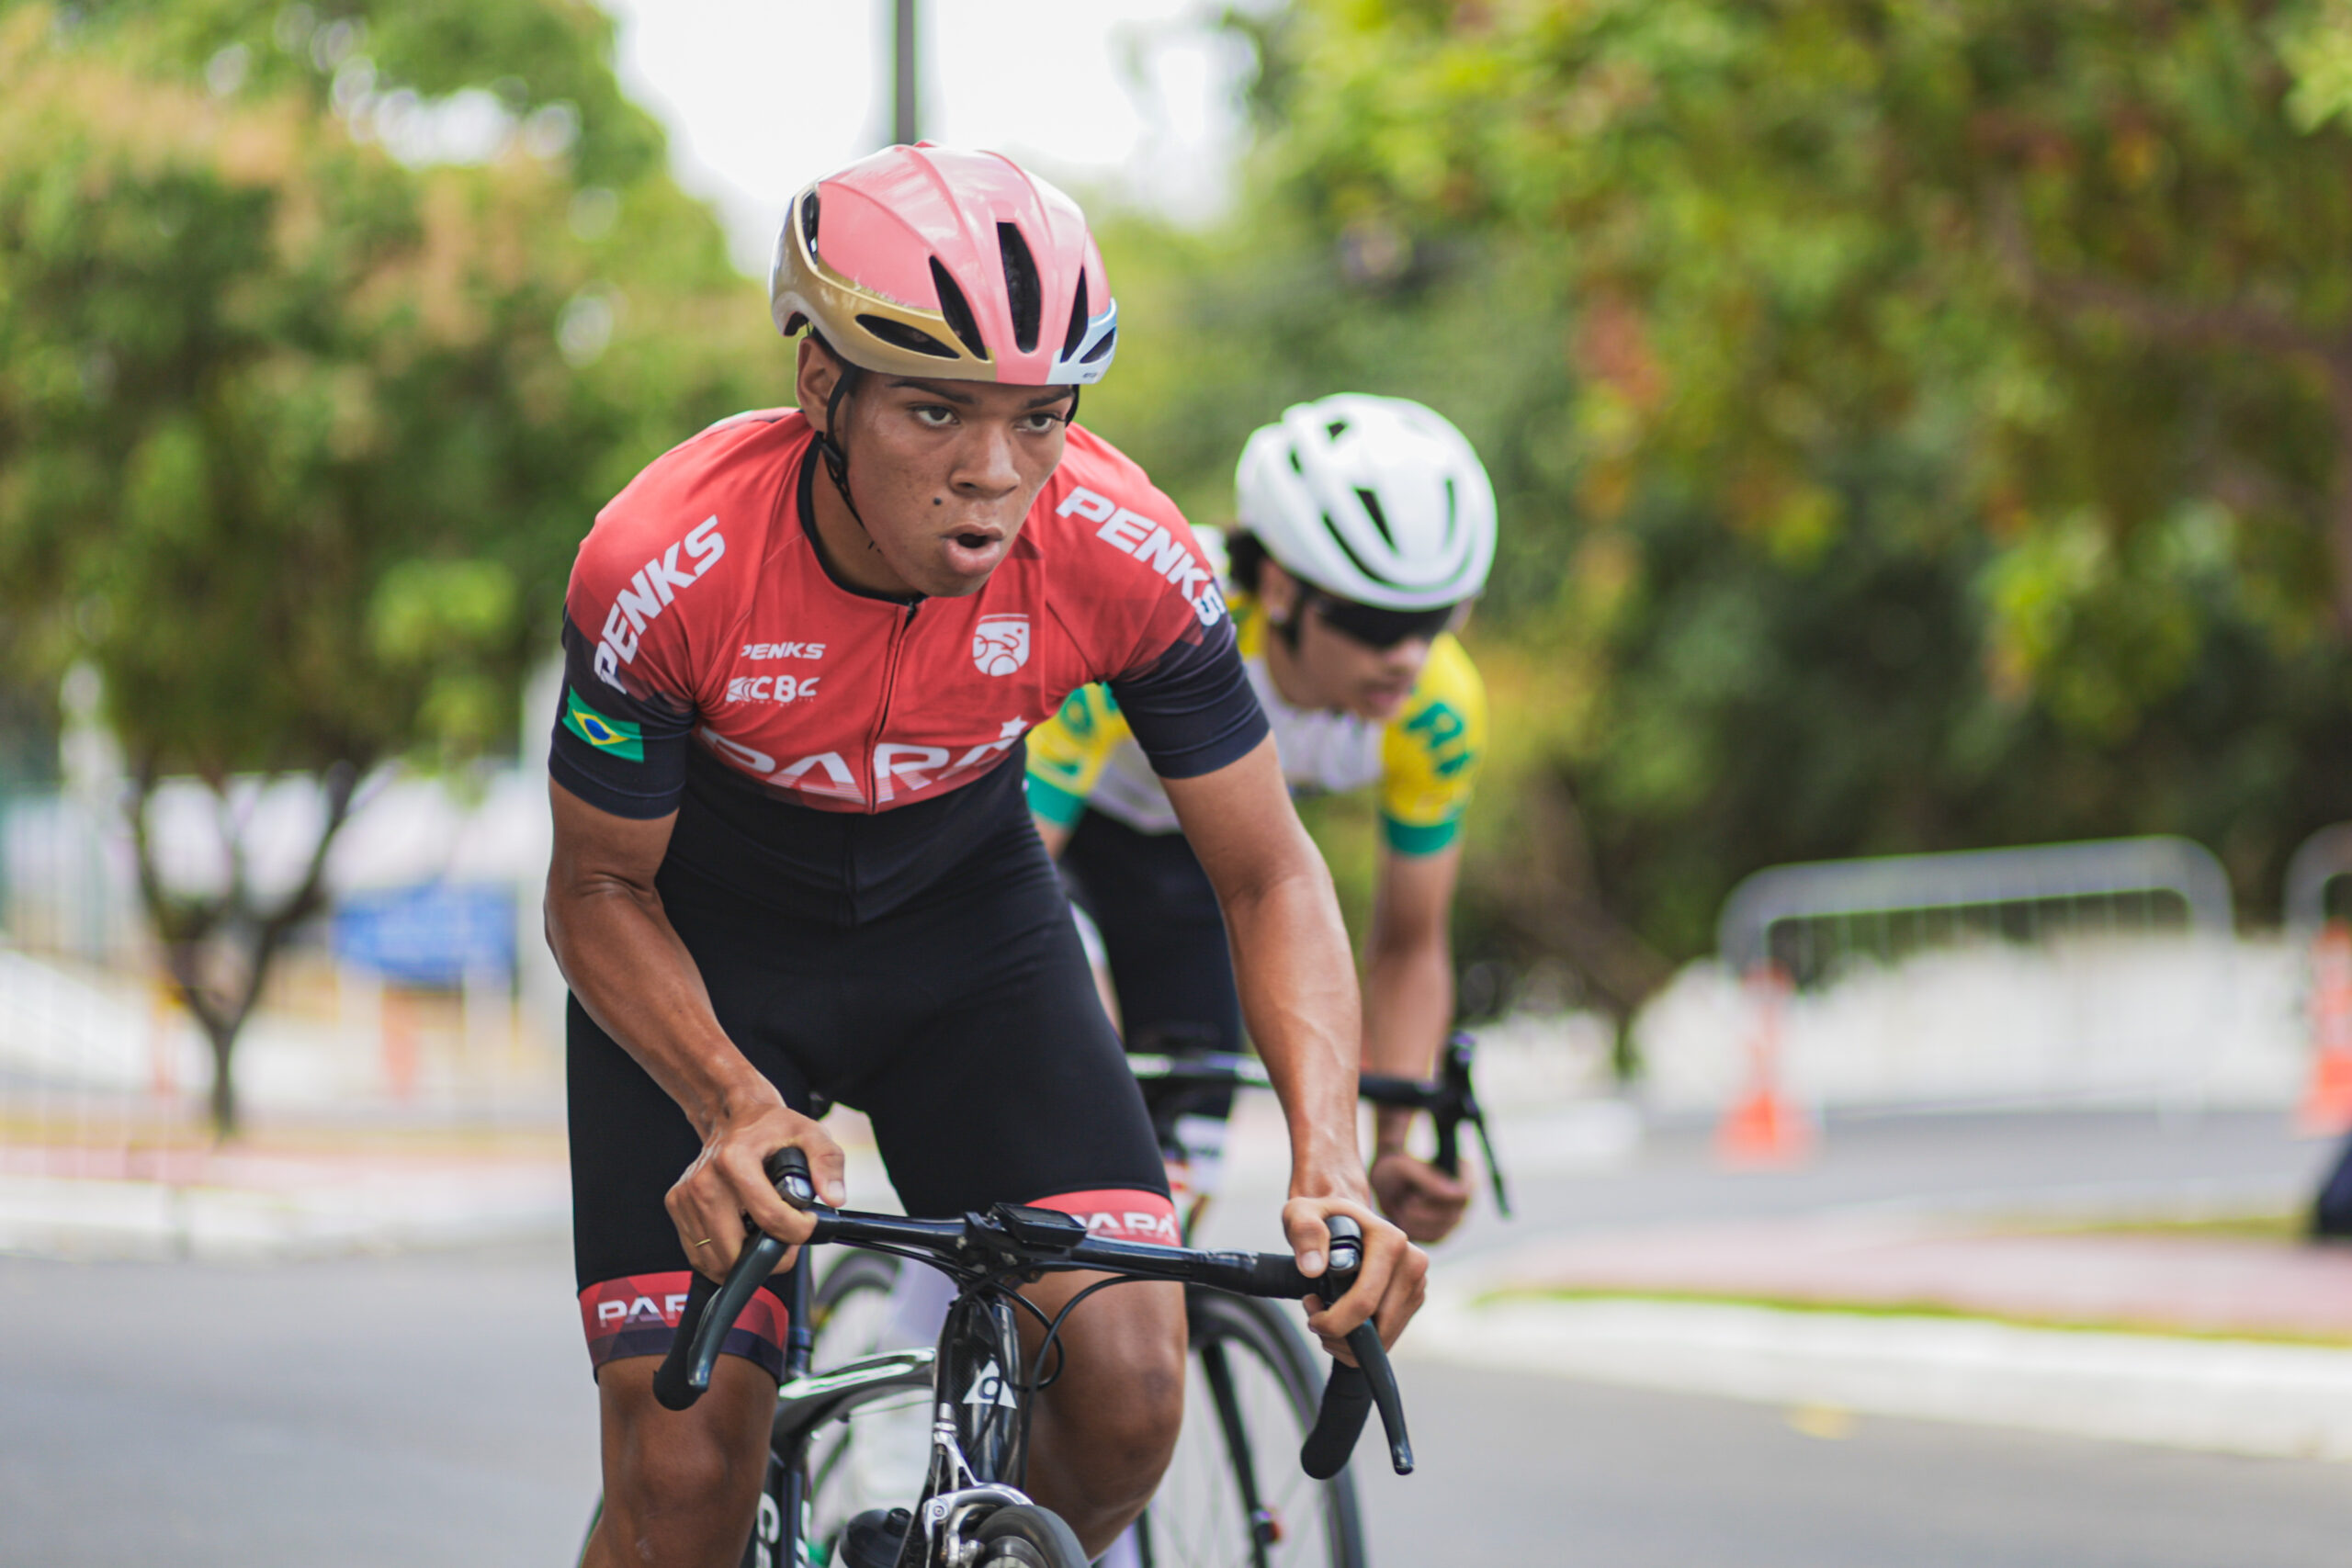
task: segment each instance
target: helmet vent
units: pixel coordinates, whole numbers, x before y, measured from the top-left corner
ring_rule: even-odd
[[[1091,363],[1106,358],[1114,350],[1117,330],[1114,325],[1097,344],[1083,356],[1081,363]]]
[[[1394,580],[1387,574],[1375,570],[1352,548],[1334,520],[1327,512],[1321,518],[1327,535],[1340,549],[1362,574],[1372,581],[1392,587],[1396,586]]]
[[[1000,221],[997,229],[1017,348],[1023,354],[1035,351],[1039,338],[1041,310],[1041,285],[1034,257],[1017,224]]]
[[[934,357],[952,360],[957,357],[954,350],[929,334],[902,321],[871,314],[859,314],[855,318],[857,324],[876,338],[898,348]]]
[[[1304,476],[1304,466],[1297,449],[1295,446],[1287,449],[1286,455],[1289,466],[1295,472]]]
[[[1060,355],[1066,361],[1076,354],[1083,341],[1088,321],[1088,288],[1086,277],[1081,270],[1077,283],[1071,316]]]
[[[1355,494],[1383,537],[1394,548],[1396,542],[1394,535],[1386,522],[1377,493],[1369,489],[1357,489]]]
[[[989,356],[968,302],[956,281],[934,255],[930,261],[930,267],[942,314],[951,331],[973,357],[985,361]]]
[[[820,216],[820,192],[811,188],[802,202],[801,221],[805,244],[813,254],[816,251]]]
[[[1446,500],[1447,518],[1446,533],[1449,539],[1453,536],[1458,518],[1458,506],[1455,480],[1450,477],[1443,482]]]
[[[1327,436],[1334,441],[1340,438],[1349,427],[1349,422],[1343,418],[1329,422],[1326,427]]]

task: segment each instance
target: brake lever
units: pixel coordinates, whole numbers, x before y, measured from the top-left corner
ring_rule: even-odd
[[[1368,1385],[1371,1400],[1379,1411],[1394,1472],[1401,1477],[1414,1472],[1415,1460],[1406,1422],[1401,1396],[1391,1362],[1375,1325],[1369,1320],[1349,1334],[1347,1343],[1359,1360],[1359,1370]]]
[[[813,1179],[804,1152],[797,1147],[787,1146],[773,1152],[764,1162],[765,1173],[782,1199],[795,1209],[808,1211],[819,1207]]]
[[[1414,1461],[1397,1383],[1375,1325],[1368,1320],[1348,1334],[1347,1342],[1358,1363],[1351,1367],[1335,1358],[1315,1423],[1301,1448],[1301,1466],[1307,1475],[1317,1481],[1331,1479],[1347,1464],[1372,1408],[1379,1408],[1396,1474],[1411,1474]],[[1326,1221],[1330,1235],[1330,1253],[1325,1279],[1334,1289],[1333,1301],[1351,1288],[1363,1259],[1361,1226],[1345,1215],[1332,1215]]]
[[[1465,1032],[1457,1032],[1449,1038],[1441,1076],[1447,1103],[1444,1111],[1435,1114],[1438,1166],[1449,1175],[1458,1175],[1458,1127],[1467,1122],[1477,1134],[1499,1216],[1512,1217],[1507,1187],[1483,1110],[1477,1099],[1471,1069],[1476,1039]]]
[[[1496,1154],[1487,1122],[1482,1111],[1476,1111],[1467,1118],[1478,1135],[1498,1215],[1506,1219],[1513,1217],[1503,1173]]]
[[[699,1270],[694,1274],[673,1342],[652,1382],[657,1402],[673,1412],[689,1409],[707,1390],[723,1341],[757,1289],[774,1272],[790,1248],[787,1244],[761,1231],[752,1237],[721,1284],[715,1286]],[[796,1147],[776,1150],[764,1163],[765,1173],[785,1201],[803,1211],[817,1208],[815,1190],[805,1155]]]

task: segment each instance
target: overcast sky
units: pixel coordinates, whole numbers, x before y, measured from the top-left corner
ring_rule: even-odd
[[[1239,138],[1246,49],[1215,32],[1211,0],[923,0],[920,18],[924,135],[938,141],[1001,150],[1066,185],[1114,189],[1181,216],[1207,216],[1223,201]],[[620,23],[620,73],[631,93],[669,125],[677,173],[688,187],[715,200],[727,219],[739,265],[763,275],[783,207],[797,188],[881,143],[888,126],[890,0],[602,0]]]

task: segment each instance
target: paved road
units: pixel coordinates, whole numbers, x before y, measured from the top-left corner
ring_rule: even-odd
[[[254,1268],[0,1261],[0,1563],[61,1567],[151,1562],[317,1568],[322,1564],[561,1564],[575,1546],[595,1488],[594,1402],[562,1253],[545,1244],[518,1258],[444,1254]]]
[[[557,1254],[546,1248],[520,1258],[421,1257],[247,1269],[0,1262],[0,1564],[65,1568],[146,1561],[237,1563],[245,1568],[435,1564],[555,1568],[567,1562],[594,1484],[593,1407]],[[2342,1467],[2234,1460],[1864,1417],[1839,1441],[1805,1436],[1771,1408],[1415,1365],[1408,1373],[1424,1471],[1411,1480],[1366,1479],[1381,1562],[1443,1562],[1453,1568],[1567,1564],[1851,1568],[2324,1568],[2352,1552],[2352,1488]]]
[[[435,1254],[263,1268],[59,1264],[0,1258],[0,1564],[66,1568],[152,1560],[311,1568],[319,1564],[564,1564],[595,1486],[593,1403],[561,1249],[544,1245],[500,1255]],[[2343,1467],[2230,1459],[1871,1417],[1840,1431],[1840,1422],[1724,1402],[1415,1365],[1408,1371],[1423,1473],[1365,1483],[1384,1563],[1512,1564],[1976,1568],[2324,1568],[2352,1561],[2352,1478]],[[2092,1184],[2272,1183],[2298,1179],[2324,1152],[2280,1139],[2273,1118],[2210,1118],[2186,1132],[2125,1117],[1968,1122],[1945,1119],[1833,1127],[1830,1158],[1807,1174],[1737,1179],[1712,1173],[1695,1139],[1663,1139],[1613,1173],[1530,1176],[1524,1222],[1472,1236],[1491,1245],[1554,1228],[1871,1201],[1950,1201],[1996,1188],[2018,1193]]]
[[[2352,1557],[2352,1478],[2343,1466],[2240,1460],[1928,1423],[1871,1418],[1804,1424],[1848,1430],[1832,1440],[1803,1434],[1786,1413],[1763,1406],[1414,1365],[1411,1371],[1420,1473],[1367,1479],[1366,1495],[1383,1565],[1436,1562],[1462,1568],[2338,1568]]]
[[[1687,1125],[1653,1131],[1623,1158],[1596,1167],[1562,1155],[1590,1141],[1565,1135],[1558,1113],[1496,1107],[1497,1136],[1518,1215],[1499,1221],[1484,1195],[1446,1254],[1464,1258],[1562,1232],[1786,1214],[1867,1205],[2031,1213],[2052,1207],[2297,1201],[2314,1190],[2334,1151],[2330,1144],[2291,1137],[2281,1113],[2233,1111],[2167,1120],[2136,1111],[1833,1117],[1815,1160],[1799,1169],[1762,1172],[1725,1171],[1713,1163],[1707,1129]],[[1276,1246],[1272,1224],[1284,1168],[1277,1156],[1239,1158],[1227,1201],[1212,1212],[1209,1240],[1217,1245]],[[1244,1130],[1255,1139],[1281,1134],[1268,1101],[1245,1110]]]

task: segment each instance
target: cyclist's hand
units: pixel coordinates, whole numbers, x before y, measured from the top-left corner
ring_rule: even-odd
[[[813,1228],[813,1219],[783,1201],[764,1173],[763,1160],[779,1148],[796,1145],[806,1154],[820,1201],[837,1207],[843,1201],[843,1153],[816,1122],[791,1111],[763,1080],[742,1106],[722,1116],[707,1133],[701,1153],[668,1193],[665,1203],[692,1267],[715,1280],[721,1280],[738,1257],[749,1233],[745,1221],[785,1242],[805,1241]],[[797,1255],[797,1246],[778,1268],[788,1268]]]
[[[1355,1285],[1334,1303],[1310,1296],[1308,1325],[1330,1354],[1352,1364],[1353,1358],[1343,1344],[1346,1334],[1370,1317],[1375,1320],[1384,1343],[1393,1346],[1424,1302],[1428,1258],[1399,1228],[1372,1211],[1368,1204],[1352,1197],[1294,1196],[1284,1206],[1282,1222],[1302,1273],[1313,1278],[1324,1273],[1328,1261],[1329,1235],[1324,1216],[1340,1213],[1356,1219],[1363,1234],[1363,1257]]]
[[[1397,1224],[1412,1241],[1425,1245],[1443,1240],[1461,1222],[1471,1198],[1470,1185],[1401,1150],[1389,1150],[1375,1156],[1369,1173],[1370,1183],[1383,1213]]]

